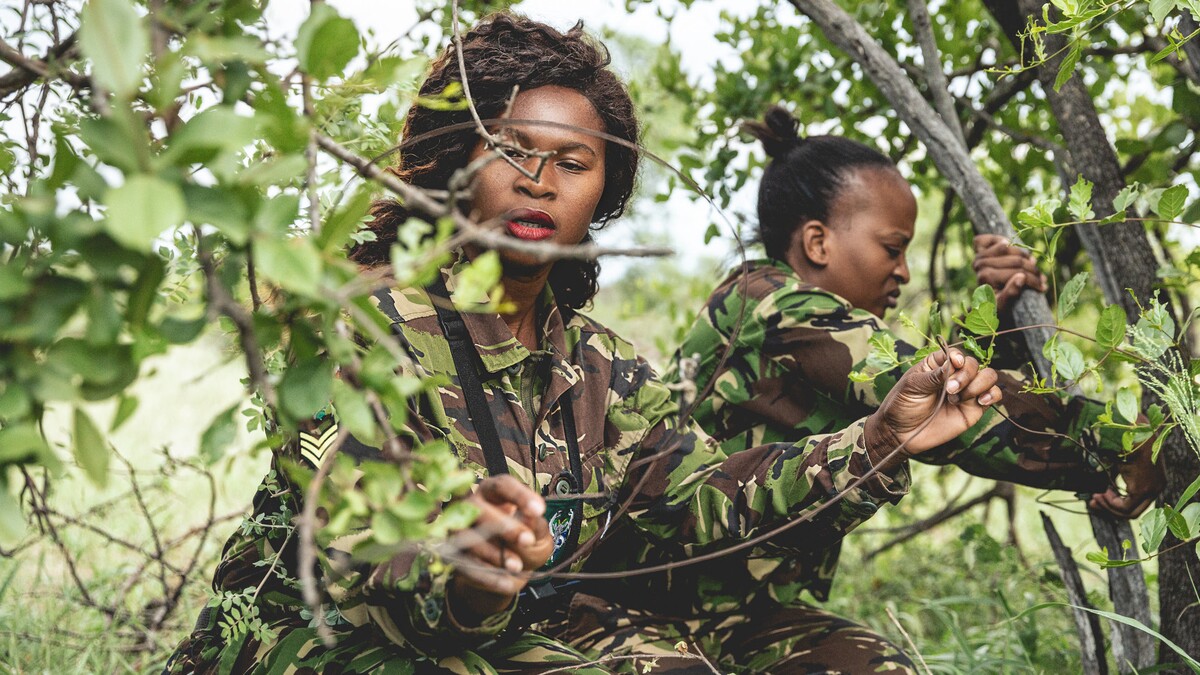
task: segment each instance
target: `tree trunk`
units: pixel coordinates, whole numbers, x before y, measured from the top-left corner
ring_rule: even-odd
[[[1080,76],[1072,77],[1056,92],[1054,84],[1063,55],[1064,39],[1058,35],[1046,35],[1046,51],[1058,55],[1037,68],[1039,81],[1056,120],[1068,153],[1067,162],[1071,175],[1081,175],[1093,183],[1093,208],[1099,218],[1113,214],[1113,199],[1125,186],[1118,157],[1102,126],[1091,97]],[[1093,262],[1094,274],[1109,303],[1120,304],[1134,321],[1138,315],[1140,302],[1144,307],[1153,296],[1169,305],[1170,297],[1155,290],[1159,262],[1143,225],[1137,221],[1100,226],[1088,225],[1076,228]],[[1184,591],[1194,587],[1192,580],[1200,578],[1200,561],[1188,550],[1185,556],[1176,551],[1159,558],[1160,627],[1163,634],[1193,656],[1200,655],[1200,610],[1195,605],[1194,594]],[[1200,470],[1200,460],[1187,445],[1182,433],[1177,431],[1164,443],[1161,462],[1168,470],[1163,499],[1173,504]],[[1123,625],[1114,633],[1114,655],[1123,671],[1130,664],[1140,669],[1153,665],[1153,637]],[[1129,573],[1112,579],[1109,587],[1118,611],[1150,625],[1149,607],[1140,601],[1134,611],[1121,607],[1135,595],[1146,596],[1145,583],[1139,572],[1135,580]],[[1022,26],[1027,16],[1041,16],[1041,0],[995,1],[985,2],[993,14],[1016,14]],[[1133,539],[1127,523],[1121,532],[1114,532],[1116,540]],[[1142,406],[1162,402],[1147,391]],[[1166,548],[1177,542],[1170,535],[1161,547]],[[1020,39],[1015,33],[1007,36],[1018,48]],[[1004,27],[1015,23],[1011,18],[1000,22]],[[1163,650],[1165,660],[1171,652]]]

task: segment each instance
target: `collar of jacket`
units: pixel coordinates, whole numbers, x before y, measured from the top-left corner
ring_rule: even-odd
[[[789,264],[781,260],[766,258],[747,260],[744,265],[739,265],[732,269],[722,286],[735,284],[744,273],[751,290],[749,295],[755,296],[756,281],[767,282],[776,290],[788,287],[793,291],[809,293],[817,293],[827,296],[841,304],[848,312],[855,308],[848,300],[837,294],[803,280]]]
[[[453,252],[451,262],[440,270],[447,288],[461,315],[485,369],[493,375],[530,357],[530,351],[516,338],[498,313],[488,310],[489,298],[483,293],[471,293],[470,289],[462,288],[461,277],[469,262],[462,249]],[[552,353],[552,369],[564,379],[567,388],[579,380],[578,372],[570,365],[567,332],[572,333],[572,346],[578,342],[580,326],[573,320],[570,327],[565,325],[548,283],[538,298],[538,312],[543,318],[542,333],[542,347]],[[376,294],[371,301],[392,321],[402,323],[436,316],[429,294],[423,287],[390,288],[386,296]]]

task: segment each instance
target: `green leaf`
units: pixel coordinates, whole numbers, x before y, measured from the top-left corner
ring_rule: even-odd
[[[229,106],[215,106],[194,116],[167,139],[167,149],[158,157],[162,163],[184,166],[209,161],[222,151],[237,152],[254,141],[257,136],[257,124],[255,118],[239,115]]]
[[[243,185],[264,186],[287,183],[297,179],[305,174],[308,164],[304,156],[297,154],[289,154],[271,158],[257,163],[238,173],[237,178],[238,182]]]
[[[1176,185],[1167,189],[1162,193],[1154,210],[1159,217],[1165,220],[1174,220],[1182,213],[1185,201],[1189,194],[1188,189],[1185,185]]]
[[[187,207],[187,219],[194,224],[207,224],[215,227],[234,245],[240,247],[245,245],[251,229],[250,219],[245,205],[235,194],[228,190],[215,187],[207,187],[188,184],[183,189]]]
[[[720,236],[720,229],[716,223],[710,223],[704,234],[704,244],[707,245],[714,239]]]
[[[896,340],[891,334],[884,332],[877,332],[868,340],[871,350],[865,361],[866,366],[877,371],[887,371],[899,365],[896,350]]]
[[[1158,299],[1152,299],[1150,308],[1143,311],[1138,321],[1129,331],[1132,336],[1133,349],[1143,356],[1150,359],[1156,359],[1174,344],[1175,334],[1175,322],[1168,309],[1159,303]]]
[[[0,267],[0,301],[11,300],[23,296],[31,290],[31,285],[24,277],[21,265],[11,263]]]
[[[324,79],[343,72],[345,68],[358,52],[359,38],[358,32],[353,22],[339,15],[333,7],[323,3],[318,4],[314,3],[310,15],[300,27],[296,40],[297,57],[302,70],[310,75],[319,79]]]
[[[1068,205],[1068,209],[1077,221],[1084,221],[1094,218],[1094,212],[1091,207],[1091,203],[1093,188],[1093,184],[1081,175],[1071,189]]]
[[[27,526],[25,518],[18,501],[11,493],[4,482],[0,480],[0,543],[7,545],[15,544],[25,536]],[[14,571],[20,566],[14,565]]]
[[[1122,624],[1130,626],[1155,638],[1174,651],[1194,673],[1200,674],[1200,662],[1190,656],[1180,647],[1158,632],[1131,618],[1111,612],[1073,605],[1068,603],[1054,602],[1049,602],[1033,606],[1008,620],[1016,621],[1033,612],[1049,607],[1068,607],[1077,611],[1082,611],[1097,615]]]
[[[1102,311],[1096,327],[1096,339],[1098,344],[1105,349],[1113,349],[1120,345],[1124,340],[1127,321],[1127,316],[1124,309],[1118,305],[1107,305]]]
[[[1088,279],[1088,272],[1081,272],[1069,280],[1063,287],[1060,293],[1058,301],[1058,311],[1060,319],[1069,315],[1073,311],[1077,304],[1078,299]]]
[[[309,419],[329,404],[332,382],[332,364],[323,358],[313,357],[302,361],[286,369],[279,386],[279,394],[281,405],[287,413],[297,420]]]
[[[1154,508],[1147,512],[1141,521],[1142,547],[1146,553],[1150,553],[1158,549],[1167,531],[1167,515],[1163,508]]]
[[[195,319],[187,320],[169,316],[164,318],[159,326],[159,332],[166,341],[171,344],[186,344],[192,342],[200,335],[207,323],[207,318],[203,315]]]
[[[456,287],[452,294],[455,304],[465,311],[479,310],[479,306],[471,307],[482,303],[488,303],[490,292],[499,282],[502,271],[499,255],[496,251],[488,251],[478,256],[458,275]]]
[[[1024,225],[1028,228],[1042,228],[1053,227],[1055,223],[1053,214],[1061,205],[1061,201],[1054,199],[1044,199],[1022,210],[1018,215],[1018,223]]]
[[[110,452],[105,439],[89,416],[81,408],[75,407],[74,414],[73,449],[76,460],[90,480],[99,487],[104,487],[107,483]]]
[[[372,189],[367,185],[355,192],[348,202],[334,212],[325,222],[315,240],[316,245],[326,252],[332,252],[341,248],[349,241],[350,235],[357,231],[367,217],[372,200]]]
[[[1118,391],[1115,402],[1116,410],[1123,420],[1129,424],[1133,424],[1137,421],[1139,410],[1139,400],[1136,394],[1130,388],[1123,388]]]
[[[1118,212],[1126,211],[1138,198],[1140,191],[1140,187],[1137,183],[1123,187],[1113,201],[1113,207]]]
[[[976,307],[984,303],[992,303],[994,306],[996,302],[995,292],[991,285],[983,284],[976,287],[972,294],[971,306]]]
[[[88,118],[80,121],[80,138],[101,161],[128,172],[136,172],[142,164],[142,157],[138,151],[140,146],[144,146],[145,138],[134,134],[132,130],[112,117],[106,118]]]
[[[129,0],[89,0],[81,10],[80,44],[84,54],[92,60],[92,78],[102,87],[111,91],[119,97],[128,99],[135,93],[142,80],[142,64],[150,43],[141,19]]]
[[[115,240],[132,249],[150,252],[155,239],[166,230],[176,227],[183,223],[186,212],[186,204],[179,186],[150,175],[136,175],[128,178],[124,185],[108,192],[106,199],[108,210],[104,224],[106,229]]]
[[[1085,370],[1085,361],[1081,351],[1075,345],[1059,340],[1048,341],[1043,350],[1044,355],[1050,360],[1059,376],[1069,380],[1076,380]]]
[[[1185,510],[1184,505],[1198,492],[1200,492],[1200,476],[1197,477],[1183,492],[1175,505],[1175,510]]]
[[[344,425],[355,438],[369,445],[378,440],[379,430],[373,413],[363,393],[354,389],[338,378],[333,381],[333,402],[339,423]]]
[[[1071,44],[1071,48],[1061,62],[1055,81],[1054,86],[1055,92],[1060,91],[1067,81],[1071,78],[1080,59],[1082,48],[1082,41],[1076,41]]]
[[[996,305],[992,302],[984,302],[971,309],[963,321],[963,326],[977,335],[989,335],[995,333],[999,326],[999,322]]]
[[[109,429],[110,434],[118,429],[131,417],[138,407],[139,399],[128,393],[120,395],[115,414]]]
[[[1174,536],[1181,540],[1186,540],[1190,538],[1188,522],[1181,513],[1180,513],[1168,506],[1163,507],[1163,511],[1167,514],[1167,528]]]
[[[32,424],[18,424],[0,428],[0,465],[33,462],[50,454],[50,450],[43,437]]]
[[[235,404],[217,415],[201,436],[198,454],[204,462],[210,465],[218,460],[231,448],[237,437],[238,415],[240,404]]]
[[[254,259],[258,273],[286,290],[311,297],[317,297],[320,292],[319,280],[322,272],[322,261],[319,253],[307,237],[277,238],[263,237],[256,239],[254,250]]]
[[[1170,12],[1175,9],[1176,4],[1175,0],[1150,0],[1149,5],[1149,10],[1155,23],[1161,24]]]
[[[31,411],[31,399],[25,386],[18,382],[10,380],[8,381],[0,381],[0,419],[14,420],[28,415]]]
[[[931,336],[936,336],[941,334],[943,329],[943,323],[938,302],[934,301],[931,305],[928,316],[928,329]]]
[[[1181,515],[1186,526],[1185,530],[1187,535],[1179,538],[1183,540],[1200,535],[1200,503],[1190,503],[1182,510]]]

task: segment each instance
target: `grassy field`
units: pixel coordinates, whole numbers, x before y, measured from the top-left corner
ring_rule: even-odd
[[[194,348],[176,350],[157,360],[137,389],[141,400],[137,413],[112,436],[112,443],[134,471],[120,465],[106,489],[96,488],[74,471],[51,481],[48,505],[69,517],[79,516],[109,537],[72,524],[60,527],[61,549],[47,536],[38,537],[11,557],[0,558],[0,664],[9,673],[146,673],[158,670],[177,641],[186,634],[204,601],[213,563],[266,468],[267,454],[250,452],[258,438],[241,432],[225,458],[209,467],[189,468],[202,433],[216,413],[244,398],[241,366],[219,336],[210,336]],[[897,508],[887,509],[848,540],[829,609],[869,624],[923,659],[933,672],[1077,672],[1080,666],[1070,613],[1057,607],[1013,619],[1024,610],[1042,602],[1066,600],[1042,532],[1037,510],[1049,510],[1078,560],[1093,547],[1085,518],[1037,503],[1039,492],[1018,491],[1016,529],[1020,551],[1007,542],[1008,528],[1002,505],[995,502],[986,516],[982,507],[867,561],[866,554],[894,536],[893,529],[941,510],[956,494],[965,499],[991,485],[956,471],[918,467],[912,494]],[[179,578],[147,561],[147,554],[166,546],[165,560],[185,567],[199,544],[201,553],[171,613],[157,630],[147,631]],[[202,542],[194,535],[172,549],[171,541],[208,520],[210,511],[220,519]],[[1085,563],[1085,577],[1097,606],[1107,607],[1102,578]],[[638,324],[618,311],[604,318],[627,334]],[[110,418],[113,410],[99,407],[91,412],[101,422]],[[137,479],[142,502],[133,492],[129,477]],[[116,619],[97,607],[118,608]]]

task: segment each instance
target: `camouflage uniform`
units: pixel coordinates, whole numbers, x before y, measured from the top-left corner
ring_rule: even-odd
[[[541,349],[532,353],[516,340],[497,314],[464,312],[463,317],[479,357],[488,406],[496,422],[510,473],[539,491],[569,466],[560,399],[571,396],[583,469],[582,492],[611,494],[609,502],[584,502],[579,547],[610,527],[675,560],[744,537],[816,506],[838,492],[844,496],[830,514],[847,531],[876,511],[879,503],[896,501],[908,489],[907,465],[850,489],[848,485],[869,469],[863,420],[853,420],[833,433],[742,449],[731,459],[689,421],[678,425],[679,409],[672,394],[626,341],[581,314],[559,312],[548,287],[540,298]],[[225,645],[215,628],[220,619],[208,613],[168,663],[168,672],[423,672],[533,672],[586,660],[579,651],[523,627],[506,631],[517,604],[474,627],[458,623],[444,593],[452,569],[427,548],[374,567],[346,565],[345,555],[362,533],[338,539],[320,556],[323,585],[336,610],[331,617],[339,642],[331,651],[317,641],[295,584],[295,545],[288,526],[300,507],[296,488],[269,479],[256,496],[255,514],[274,514],[285,526],[268,528],[244,527],[229,540],[213,581],[217,593],[257,588],[255,607],[274,635],[242,636]],[[464,464],[481,476],[487,476],[486,461],[470,419],[448,345],[426,290],[409,288],[379,294],[375,300],[422,377],[440,376],[449,384],[411,401],[407,428],[416,439],[448,439]],[[326,417],[280,452],[316,464],[336,434],[336,421]],[[622,552],[610,556],[593,550],[570,568],[613,570],[629,562]],[[381,452],[351,438],[342,451],[361,461],[381,458]],[[606,603],[583,592],[575,594],[571,609]],[[445,270],[446,286],[453,294],[462,262]],[[626,515],[613,518],[612,507],[631,499]],[[468,308],[482,299],[455,297],[456,305]],[[636,460],[655,456],[660,458],[630,467]]]
[[[901,373],[899,369],[868,382],[852,382],[849,374],[862,366],[871,350],[869,340],[887,332],[877,317],[820,288],[805,283],[782,261],[758,260],[738,269],[716,288],[686,336],[675,358],[700,356],[696,387],[712,384],[712,392],[698,404],[692,417],[733,459],[746,449],[832,431],[875,410]],[[669,577],[627,580],[605,594],[620,601],[627,616],[590,631],[580,623],[555,628],[582,651],[667,649],[679,639],[696,641],[724,669],[752,672],[890,672],[912,667],[900,651],[866,629],[813,608],[800,599],[802,590],[827,600],[845,529],[835,518],[819,518],[800,538],[788,533],[748,552],[672,571]],[[1091,492],[1106,489],[1110,480],[1101,457],[1114,458],[1120,440],[1088,429],[1104,407],[1083,398],[1064,399],[1021,392],[1024,377],[1016,371],[999,371],[1004,400],[956,442],[917,458],[932,464],[953,463],[974,474],[1039,487]],[[660,561],[659,551],[625,542],[631,566]],[[1004,418],[1008,416],[1029,430],[1051,430],[1080,440],[1084,448],[1066,439],[1026,432]],[[901,359],[916,352],[912,346],[897,342]],[[735,343],[730,345],[731,334],[745,312]],[[820,658],[831,653],[844,655],[821,665]],[[654,590],[662,584],[672,590],[666,594]],[[679,378],[674,367],[664,379]]]

